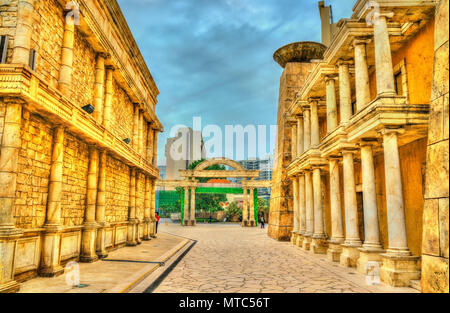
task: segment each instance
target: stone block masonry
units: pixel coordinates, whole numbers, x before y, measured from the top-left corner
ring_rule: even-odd
[[[154,113],[159,91],[142,57],[116,1],[94,0],[78,0],[80,23],[74,23],[58,0],[12,0],[0,2],[0,35],[8,36],[7,59],[0,66],[0,252],[0,292],[14,292],[20,288],[19,282],[37,275],[48,277],[62,274],[67,261],[93,262],[108,255],[108,251],[124,246],[127,241],[128,229],[132,229],[132,241],[138,244],[154,235],[154,204],[155,180],[160,176],[155,163],[157,134],[164,129]],[[88,104],[94,106],[93,115],[81,109]],[[29,63],[32,52],[36,57],[35,64]],[[125,137],[133,140],[129,145],[124,141]]]

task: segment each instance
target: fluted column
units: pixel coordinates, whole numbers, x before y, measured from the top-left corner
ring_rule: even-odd
[[[19,0],[17,4],[17,20],[14,38],[12,60],[12,64],[23,64],[28,65],[29,61],[31,45],[31,38],[33,30],[32,24],[33,20],[34,6],[34,0]]]
[[[407,238],[402,184],[397,135],[405,130],[401,129],[385,129],[383,133],[384,155],[385,165],[386,201],[387,211],[389,248],[387,249],[387,253],[393,255],[410,255]]]
[[[144,223],[143,240],[149,240],[151,239],[150,234],[150,225],[151,221],[150,217],[151,213],[151,183],[150,178],[149,176],[145,176],[145,184],[144,205]]]
[[[196,187],[191,187],[191,196],[190,213],[190,225],[192,226],[196,226],[196,219],[195,215],[196,203]]]
[[[339,88],[340,110],[340,124],[347,123],[350,119],[352,115],[352,107],[351,90],[350,75],[349,66],[350,62],[348,61],[341,60],[338,62],[339,74]]]
[[[365,38],[356,38],[353,43],[355,56],[355,77],[356,99],[356,105],[357,111],[361,110],[369,104],[370,100],[370,85],[368,67],[367,61],[366,46],[369,41]]]
[[[106,229],[109,225],[106,221],[105,217],[106,201],[106,180],[107,154],[105,150],[100,152],[100,160],[98,180],[97,200],[96,215],[96,221],[100,227],[97,231],[97,235],[96,252],[99,258],[105,258],[108,254],[106,250],[106,245],[105,241]]]
[[[127,243],[128,246],[137,246],[136,235],[136,226],[137,222],[136,217],[136,176],[136,168],[130,168],[130,177],[129,200],[128,222]]]
[[[190,217],[189,216],[190,212],[189,207],[189,187],[185,186],[187,187],[184,187],[184,212],[183,225],[185,226],[189,226]]]
[[[94,107],[95,109],[93,115],[96,120],[103,125],[103,110],[104,102],[103,95],[104,97],[105,65],[105,55],[101,53],[97,54],[96,63],[95,76],[94,99]]]
[[[354,151],[345,150],[342,151],[343,159],[343,174],[344,192],[345,214],[345,240],[340,258],[340,265],[347,267],[355,267],[359,256],[359,252],[358,248],[361,247],[361,243],[358,226],[358,216],[356,195],[356,191],[354,167]]]
[[[110,127],[111,123],[112,100],[113,98],[113,76],[114,68],[110,66],[107,66],[106,69],[105,90],[103,119],[102,123],[104,127],[108,129]]]
[[[297,124],[295,123],[291,123],[291,160],[295,160],[295,159],[297,156]]]
[[[297,156],[301,156],[303,154],[304,150],[304,127],[303,116],[299,116],[297,119]]]
[[[305,107],[303,108],[304,118],[304,152],[308,150],[310,148],[311,144],[311,112],[309,107]]]
[[[388,31],[386,17],[392,17],[394,13],[381,13],[378,17],[374,24],[374,35],[375,57],[375,67],[377,90],[378,96],[395,96],[395,85],[391,51]]]
[[[73,17],[65,18],[62,49],[61,52],[61,62],[59,74],[58,88],[63,94],[69,95],[71,88],[72,81],[73,61],[74,34],[75,30],[74,20]]]
[[[96,252],[96,234],[98,226],[95,219],[96,215],[97,194],[98,178],[98,172],[99,156],[98,149],[92,145],[89,149],[89,165],[87,181],[87,190],[85,216],[83,229],[80,260],[83,262],[92,262],[98,259]]]
[[[327,133],[331,133],[337,128],[338,124],[337,102],[336,101],[335,79],[335,75],[329,75],[325,77],[326,87],[326,96],[327,118]]]
[[[316,147],[319,145],[320,141],[320,130],[319,125],[318,106],[318,102],[317,100],[313,100],[312,102],[311,100],[311,147]]]

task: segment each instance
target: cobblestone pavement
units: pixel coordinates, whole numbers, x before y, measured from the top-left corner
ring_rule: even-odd
[[[417,292],[411,288],[394,288],[383,284],[372,286],[366,284],[365,277],[354,269],[345,268],[328,261],[325,255],[315,255],[294,246],[287,242],[278,242],[268,237],[265,230],[258,228],[243,228],[238,225],[216,224],[208,225],[200,224],[195,227],[183,227],[178,224],[171,224],[161,225],[161,231],[194,239],[198,242],[165,279],[154,292],[160,293],[169,292],[204,293],[208,292],[217,293],[223,292],[238,293],[296,293],[300,292],[309,293],[358,293],[381,292]]]

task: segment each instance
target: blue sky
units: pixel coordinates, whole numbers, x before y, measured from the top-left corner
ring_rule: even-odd
[[[166,131],[159,135],[158,153],[160,161],[163,157],[166,140],[172,127],[179,124],[192,126],[192,116],[201,116],[203,125],[215,124],[223,128],[226,124],[257,125],[275,125],[276,121],[279,79],[283,69],[272,60],[273,52],[283,45],[297,41],[320,41],[320,19],[317,0],[118,0],[126,19],[160,91],[156,112]],[[355,0],[327,0],[326,5],[332,4],[334,21],[350,16]],[[269,147],[267,152],[273,151],[273,147]]]

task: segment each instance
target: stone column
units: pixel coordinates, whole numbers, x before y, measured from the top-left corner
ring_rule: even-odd
[[[153,133],[154,131],[151,126],[151,123],[148,123],[147,140],[147,153],[146,158],[148,162],[153,163],[153,143],[154,135]]]
[[[254,207],[254,188],[250,188],[249,203],[249,221],[248,225],[251,226],[256,226],[255,220]]]
[[[138,245],[142,243],[141,233],[141,229],[140,226],[143,221],[140,219],[137,213],[138,207],[137,209],[138,199],[138,184],[140,175],[140,171],[138,170],[136,170],[136,180],[135,189],[136,187],[135,193],[136,213],[136,228],[135,235],[136,239],[135,239]],[[145,189],[145,184],[144,187]]]
[[[297,120],[297,156],[301,156],[303,154],[304,150],[304,127],[303,116],[299,116]]]
[[[155,130],[153,136],[154,134],[153,143],[153,164],[156,168],[157,166],[157,152],[158,134],[158,130]]]
[[[136,235],[136,226],[137,222],[136,215],[136,168],[130,168],[130,178],[129,201],[128,223],[127,240],[126,245],[131,246],[137,246]]]
[[[394,76],[391,51],[388,31],[386,17],[392,17],[394,13],[381,13],[378,17],[374,24],[374,35],[375,57],[375,67],[377,90],[378,96],[393,96],[396,94],[395,87]]]
[[[299,223],[299,234],[298,239],[296,245],[300,247],[303,245],[303,236],[305,235],[306,231],[306,203],[305,180],[305,176],[306,175],[302,174],[299,177],[299,216],[300,214]]]
[[[183,225],[185,226],[189,226],[190,219],[189,216],[190,212],[189,207],[189,187],[185,186],[187,187],[184,187],[184,214]]]
[[[196,202],[195,195],[196,189],[195,187],[191,187],[191,196],[190,213],[190,225],[192,226],[196,226],[195,210]]]
[[[53,138],[52,161],[50,170],[48,198],[47,202],[46,221],[44,226],[45,230],[43,238],[42,255],[42,262],[39,271],[39,275],[50,277],[62,274],[64,270],[60,264],[60,248],[61,234],[63,227],[61,220],[61,207],[62,185],[63,167],[64,143],[64,128],[60,126],[54,129]]]
[[[144,145],[143,130],[144,122],[143,111],[141,111],[139,112],[138,131],[138,152],[142,157],[144,153]]]
[[[20,286],[14,279],[14,257],[17,238],[22,235],[22,230],[15,228],[14,207],[16,192],[18,162],[19,152],[21,145],[20,131],[22,114],[22,104],[15,99],[6,102],[6,110],[4,120],[4,131],[0,148],[0,246],[0,292],[18,291]]]
[[[329,75],[325,77],[326,87],[326,96],[327,118],[327,133],[331,133],[337,128],[338,124],[338,118],[336,98],[335,81],[335,75]]]
[[[291,159],[292,161],[296,159],[297,155],[297,124],[295,123],[291,123]]]
[[[151,185],[151,201],[150,199],[151,207],[151,211],[150,215],[151,221],[151,229],[150,227],[151,233],[151,237],[156,238],[156,220],[155,216],[156,202],[156,181],[154,180],[152,180]]]
[[[151,239],[150,234],[150,230],[151,218],[150,220],[151,212],[151,186],[150,177],[146,176],[145,179],[145,185],[144,206],[144,227],[143,240],[149,240]]]
[[[402,182],[398,145],[398,135],[405,131],[402,129],[386,129],[382,130],[384,149],[385,175],[386,204],[388,228],[388,247],[386,254],[382,254],[382,266],[380,272],[381,281],[393,286],[409,286],[410,281],[420,279],[419,256],[412,256],[408,246],[404,206]]]
[[[339,262],[342,249],[341,245],[344,241],[343,223],[341,202],[340,185],[339,160],[338,158],[330,158],[329,163],[330,191],[331,220],[332,232],[332,236],[329,242],[329,248],[327,251],[327,255],[329,260]]]
[[[112,108],[113,90],[113,74],[114,68],[110,66],[107,66],[106,69],[105,93],[104,107],[103,118],[103,122],[102,120],[103,126],[107,129],[109,129],[111,124],[111,112]]]
[[[92,145],[89,149],[89,165],[87,181],[87,190],[85,216],[82,237],[80,262],[93,262],[99,259],[96,253],[96,234],[98,226],[95,219],[96,215],[97,192],[98,176],[99,153],[97,148]]]
[[[313,178],[314,216],[314,233],[312,237],[311,248],[311,252],[318,254],[325,254],[327,249],[328,244],[327,244],[325,231],[324,226],[324,218],[322,194],[321,173],[320,168],[316,167],[313,170]]]
[[[357,111],[361,110],[369,104],[370,100],[370,87],[368,67],[367,61],[366,46],[369,41],[365,38],[356,38],[353,43],[355,56],[355,69],[356,107]]]
[[[248,191],[246,187],[244,187],[243,190],[243,207],[242,226],[248,226],[248,195],[247,193]]]
[[[100,228],[97,231],[97,237],[96,252],[99,258],[106,258],[108,255],[106,248],[105,238],[106,234],[106,228],[110,226],[106,221],[105,217],[106,199],[106,180],[107,154],[105,149],[100,152],[100,160],[98,180],[97,200],[96,215],[96,221]]]
[[[132,147],[137,151],[138,151],[139,145],[138,140],[139,142],[139,122],[140,110],[138,105],[136,104],[134,104],[133,124],[132,136]]]
[[[72,80],[73,62],[74,33],[75,31],[74,20],[71,16],[65,19],[63,41],[61,53],[61,64],[59,74],[58,89],[64,94],[68,96],[71,89]]]
[[[361,159],[362,181],[363,200],[364,218],[364,224],[365,240],[362,248],[360,248],[360,255],[357,264],[358,271],[365,274],[367,273],[366,266],[369,261],[381,261],[381,256],[379,255],[383,252],[380,240],[378,217],[378,212],[376,188],[376,181],[372,147],[373,142],[361,142]]]
[[[304,152],[305,152],[310,148],[311,144],[311,112],[309,107],[305,107],[303,108],[304,118]]]
[[[350,77],[349,66],[350,62],[341,60],[338,62],[339,72],[339,85],[340,107],[340,125],[347,123],[350,119],[352,115],[352,107],[351,90]]]
[[[17,21],[14,38],[12,60],[12,64],[21,64],[28,65],[29,61],[31,45],[31,38],[33,30],[32,26],[34,9],[34,0],[19,0],[17,4]]]
[[[318,101],[314,99],[311,103],[311,147],[314,147],[313,148],[318,146],[320,142],[320,131],[319,127],[318,106]]]
[[[293,195],[293,228],[291,236],[291,244],[295,244],[297,240],[298,230],[299,210],[298,205],[299,207],[299,192],[298,181],[297,177],[292,177]]]
[[[304,235],[303,246],[303,250],[310,250],[311,238],[314,232],[314,195],[313,190],[312,175],[311,171],[305,171],[305,191],[306,221],[306,231]]]
[[[356,190],[354,168],[354,151],[345,150],[342,151],[343,159],[343,174],[344,192],[345,214],[345,223],[346,235],[344,244],[342,246],[342,252],[340,258],[340,265],[347,267],[355,267],[359,256],[359,252],[358,248],[361,247],[361,242],[358,227],[358,218],[356,194]]]
[[[95,76],[94,99],[94,107],[95,109],[93,113],[93,117],[101,124],[103,124],[103,114],[104,98],[103,100],[104,92],[105,70],[105,55],[102,53],[97,54],[96,63]]]

